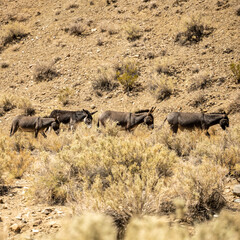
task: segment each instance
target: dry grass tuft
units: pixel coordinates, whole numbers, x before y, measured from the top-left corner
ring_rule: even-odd
[[[94,90],[106,91],[109,92],[113,90],[119,86],[118,82],[114,80],[115,76],[115,74],[113,70],[111,70],[104,68],[100,68],[102,69],[98,69],[98,71],[96,79],[92,82],[92,86]]]
[[[2,28],[1,32],[0,45],[5,46],[14,42],[20,41],[20,40],[28,35],[28,32],[26,28],[21,24],[17,22],[14,22],[7,25]]]
[[[230,68],[232,72],[235,79],[236,83],[240,83],[240,61],[237,63],[232,63],[230,64]]]
[[[142,35],[140,27],[136,26],[138,25],[132,24],[130,24],[126,26],[125,30],[127,34],[127,39],[130,41],[134,41],[140,39]]]
[[[61,89],[58,96],[58,100],[62,103],[63,106],[67,106],[65,105],[69,104],[71,95],[73,94],[73,91],[67,87],[68,88]]]
[[[173,93],[173,79],[169,77],[167,77],[163,75],[159,76],[161,77],[155,77],[156,80],[154,80],[150,83],[149,88],[151,92],[152,92],[155,97],[157,101],[162,101],[166,99],[170,98],[170,97]]]
[[[189,93],[191,91],[202,90],[208,87],[211,83],[211,79],[210,75],[206,72],[203,72],[199,73],[192,78],[194,79],[191,79],[191,83],[189,89],[188,88]]]
[[[213,32],[213,28],[209,27],[202,19],[201,16],[197,15],[193,15],[193,16],[185,20],[183,28],[183,31],[177,34],[175,41],[180,43],[182,45],[188,45],[192,44],[197,43],[202,40],[202,38],[207,36],[211,34]]]
[[[54,62],[52,63],[47,63],[49,64],[43,63],[39,63],[35,66],[33,76],[36,82],[49,81],[50,81],[54,78],[58,76],[59,76],[59,72],[57,72],[54,66]]]

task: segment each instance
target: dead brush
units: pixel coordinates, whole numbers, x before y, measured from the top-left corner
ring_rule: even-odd
[[[175,42],[179,42],[182,45],[188,45],[192,44],[197,43],[202,40],[202,38],[207,36],[211,34],[213,32],[213,28],[211,27],[201,19],[201,16],[197,15],[193,15],[193,16],[185,20],[184,24],[182,27],[183,31],[177,34],[176,39],[175,37]]]
[[[17,22],[14,22],[7,25],[1,30],[0,45],[5,46],[14,42],[20,41],[20,40],[28,35],[28,32],[26,28],[21,24]]]
[[[230,68],[232,72],[234,77],[237,84],[240,83],[240,61],[237,63],[232,63],[230,64]]]
[[[173,198],[179,197],[185,201],[186,205],[186,209],[185,220],[190,221],[198,219],[203,220],[211,218],[212,214],[217,211],[225,205],[222,195],[224,183],[226,177],[227,169],[220,166],[207,160],[203,160],[202,163],[196,166],[191,163],[187,162],[180,162],[177,168],[174,177],[170,179],[176,185],[173,191],[170,190],[168,197]],[[221,197],[214,197],[216,190],[217,190]]]
[[[98,69],[97,75],[95,79],[94,81],[93,79],[92,86],[95,91],[99,90],[102,91],[112,92],[110,91],[112,91],[119,86],[118,82],[114,80],[114,76],[115,76],[114,72],[112,70],[108,70],[105,68],[100,68],[102,69]]]
[[[37,63],[34,69],[33,76],[33,77],[36,82],[49,81],[50,81],[56,77],[59,76],[59,71],[58,73],[54,66],[54,62],[51,63]]]
[[[191,91],[202,90],[210,86],[211,84],[211,78],[209,74],[205,72],[200,72],[202,73],[199,73],[191,79],[191,81],[190,86],[188,90],[189,92]]]
[[[173,59],[165,57],[165,58],[160,59],[159,57],[155,62],[155,69],[158,74],[164,74],[168,76],[174,76],[176,72],[176,68],[173,65]]]
[[[80,36],[84,36],[87,35],[87,29],[86,25],[85,25],[82,23],[73,23],[69,28],[65,28],[65,31],[70,33],[70,35]]]
[[[167,77],[163,75],[162,74],[159,78],[158,76],[154,78],[156,80],[154,80],[149,84],[149,88],[152,93],[155,97],[157,101],[163,101],[169,98],[170,98],[174,91],[173,86],[173,79],[169,77]]]
[[[142,35],[140,27],[134,24],[128,24],[125,28],[125,29],[127,36],[127,40],[132,41],[134,41],[140,39]]]

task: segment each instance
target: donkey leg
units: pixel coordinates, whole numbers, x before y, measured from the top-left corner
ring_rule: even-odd
[[[171,125],[171,130],[174,131],[172,132],[176,134],[178,130],[178,125]]]
[[[35,138],[37,138],[39,130],[36,129],[35,132]]]
[[[11,127],[10,133],[10,137],[14,135],[18,129],[18,125],[13,123]]]
[[[41,131],[41,135],[42,134],[44,138],[47,138],[47,136],[44,131]]]

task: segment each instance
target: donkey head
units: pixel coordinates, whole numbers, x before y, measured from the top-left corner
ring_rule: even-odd
[[[229,126],[229,119],[227,115],[228,114],[224,114],[223,118],[221,119],[219,123],[222,129],[225,130],[227,126],[228,128]]]
[[[83,119],[84,123],[89,127],[87,128],[91,128],[92,126],[92,119],[93,121],[92,115],[96,113],[97,111],[91,113],[87,110],[83,109],[82,111],[84,112],[85,116],[84,121]]]
[[[149,111],[144,119],[144,123],[149,127],[147,128],[154,129],[154,118],[152,114],[153,112],[156,108],[157,107],[152,107]]]

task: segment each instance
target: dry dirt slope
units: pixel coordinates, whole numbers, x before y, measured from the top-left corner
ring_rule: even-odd
[[[157,124],[162,123],[162,118],[168,112],[174,110],[199,111],[201,108],[208,111],[216,111],[220,108],[227,109],[239,94],[239,84],[235,83],[229,67],[230,63],[239,61],[240,57],[240,17],[235,13],[240,3],[239,0],[197,0],[168,0],[164,1],[138,0],[129,1],[123,0],[108,1],[102,0],[82,1],[42,0],[37,1],[27,0],[0,0],[0,38],[6,26],[19,22],[29,34],[22,39],[2,47],[0,55],[0,99],[5,94],[13,94],[15,98],[22,97],[30,99],[38,114],[44,115],[56,107],[65,109],[96,108],[99,112],[106,109],[129,110],[157,106],[156,117]],[[120,87],[109,93],[103,91],[102,96],[98,96],[92,87],[92,82],[96,79],[98,68],[103,66],[110,70],[117,62],[122,62],[127,59],[132,59],[138,64],[140,72],[139,81],[144,89],[139,92],[134,92],[127,95]],[[203,38],[199,43],[186,46],[181,45],[175,41],[176,35],[182,31],[182,25],[185,19],[194,15],[201,15],[202,22],[206,22],[214,31],[208,36]],[[159,81],[162,77],[157,75],[155,66],[158,60],[163,60],[173,72],[172,80],[173,95],[168,99],[161,102],[156,100],[156,96],[149,90],[149,85],[154,81]],[[49,63],[54,62],[59,75],[51,81],[36,83],[33,76],[35,66],[42,62]],[[9,132],[11,118],[17,114],[21,113],[22,109],[13,109],[0,117],[0,126],[3,131]],[[141,37],[134,41],[129,41],[125,28],[131,25],[140,28]],[[72,36],[65,30],[78,23],[82,23],[86,30],[83,36]],[[61,90],[67,87],[72,91],[70,103],[64,107],[58,99]],[[201,76],[208,76],[208,83],[204,89],[199,88],[195,91],[189,91],[191,84],[201,80]],[[192,106],[197,96],[205,96],[205,101],[197,107]],[[3,201],[5,202],[11,201],[11,196]],[[33,211],[44,211],[44,207]],[[10,209],[5,209],[6,213]]]
[[[167,112],[180,109],[192,111],[197,110],[193,106],[197,97],[201,95],[206,101],[196,107],[209,111],[214,111],[220,108],[226,109],[231,102],[236,98],[239,85],[235,84],[229,66],[231,62],[238,62],[240,53],[239,41],[240,33],[239,16],[235,13],[239,2],[235,0],[207,1],[122,1],[110,1],[110,5],[103,1],[87,1],[0,1],[1,29],[15,22],[20,22],[29,34],[18,42],[6,45],[1,52],[0,59],[1,64],[8,63],[8,67],[0,69],[1,86],[0,91],[1,96],[5,93],[29,98],[40,115],[56,107],[63,108],[58,99],[61,89],[68,87],[71,91],[71,101],[65,108],[72,109],[96,107],[99,111],[109,109],[129,110],[157,106],[159,116]],[[115,91],[108,93],[103,92],[100,98],[92,88],[92,83],[97,77],[97,70],[103,66],[110,70],[118,62],[122,62],[127,59],[132,59],[138,64],[140,73],[139,81],[145,90],[127,96],[119,86]],[[183,46],[175,41],[177,34],[181,32],[184,21],[194,15],[201,15],[201,21],[208,24],[214,31],[198,43],[187,46]],[[160,58],[171,71],[173,76],[171,82],[174,94],[167,100],[159,102],[149,89],[149,85],[154,81],[160,81],[162,77],[156,73],[156,65]],[[60,75],[51,81],[36,83],[33,76],[35,66],[41,63],[48,63],[56,61],[54,66]],[[140,38],[134,41],[128,41],[126,30],[130,26],[134,26],[140,29]],[[83,24],[85,31],[83,36],[70,35],[66,30],[75,24]],[[209,81],[204,90],[200,88],[195,91],[188,91],[192,83],[201,81],[202,76],[206,76]],[[11,113],[0,119],[4,123],[5,118],[13,118]]]

